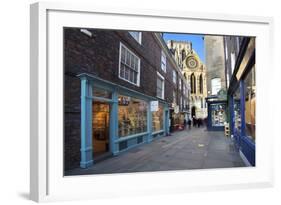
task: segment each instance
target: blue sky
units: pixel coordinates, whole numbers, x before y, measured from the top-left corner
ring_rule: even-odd
[[[204,48],[204,41],[203,39],[204,35],[185,34],[167,33],[163,33],[163,36],[165,41],[170,40],[175,40],[188,41],[192,42],[192,46],[195,51],[196,51],[200,58],[203,62],[204,63],[205,63]]]

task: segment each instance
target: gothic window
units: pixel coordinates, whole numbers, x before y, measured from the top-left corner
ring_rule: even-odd
[[[186,55],[185,50],[182,50],[182,61],[185,59]]]
[[[191,87],[191,92],[192,94],[196,93],[196,78],[193,72],[190,77]]]
[[[200,94],[203,94],[203,82],[202,73],[199,78],[199,82]]]

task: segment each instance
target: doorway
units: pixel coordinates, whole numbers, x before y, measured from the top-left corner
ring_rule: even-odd
[[[110,156],[111,155],[109,151],[109,131],[110,111],[110,105],[107,103],[94,101],[92,105],[92,117],[93,121],[92,128],[92,138],[93,154],[93,158],[95,161],[99,161],[104,159]]]
[[[191,114],[192,118],[195,117],[196,117],[196,107],[194,106],[192,106]]]

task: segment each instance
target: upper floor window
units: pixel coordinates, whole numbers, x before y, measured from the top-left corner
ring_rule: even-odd
[[[173,83],[177,84],[176,83],[177,79],[177,74],[175,70],[173,70]]]
[[[161,74],[157,72],[157,94],[156,92],[157,96],[158,97],[164,99],[164,78]]]
[[[136,85],[139,86],[140,72],[140,58],[136,56],[136,55],[120,42],[119,62],[119,78],[120,78],[131,83]]]
[[[132,37],[140,44],[141,44],[141,39],[142,33],[140,32],[129,32]]]
[[[173,102],[175,105],[177,100],[176,99],[176,93],[177,92],[173,91]]]
[[[179,79],[179,90],[181,90],[182,86],[182,81],[183,80]]]
[[[161,55],[161,69],[166,72],[166,56],[164,52],[162,50]]]
[[[183,109],[183,99],[181,95],[180,98],[180,109]]]

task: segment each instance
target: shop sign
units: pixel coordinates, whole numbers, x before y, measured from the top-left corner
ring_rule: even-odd
[[[153,112],[158,111],[159,103],[159,101],[151,101],[151,112]]]
[[[179,113],[179,106],[178,105],[174,107],[174,113],[177,113],[175,114]]]

